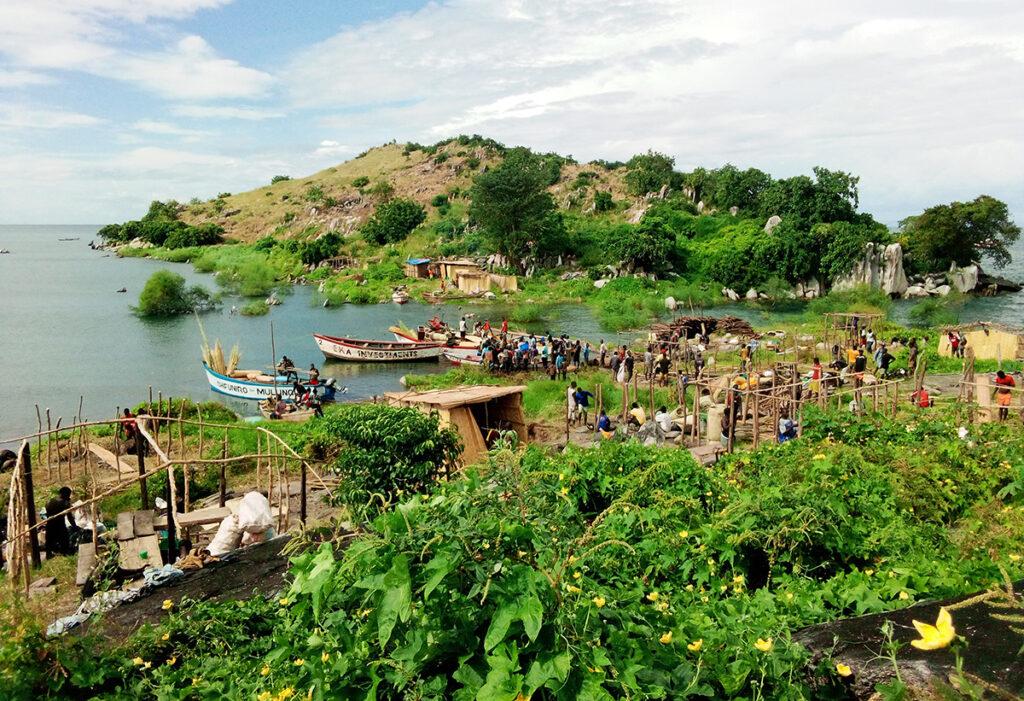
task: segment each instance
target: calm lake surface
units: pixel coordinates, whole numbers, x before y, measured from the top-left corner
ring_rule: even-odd
[[[0,257],[0,323],[7,374],[0,386],[0,441],[36,430],[36,404],[69,423],[77,412],[80,395],[84,397],[83,416],[92,420],[113,416],[117,406],[133,405],[147,398],[149,386],[162,395],[224,401],[245,415],[255,415],[253,403],[233,401],[210,391],[201,367],[201,336],[194,316],[155,321],[139,319],[131,311],[146,280],[156,269],[167,268],[211,289],[216,288],[212,277],[194,272],[190,265],[138,259],[122,259],[87,248],[98,226],[0,226],[0,247],[12,251]],[[395,304],[322,308],[312,303],[312,288],[296,287],[268,316],[249,318],[227,312],[238,300],[226,298],[223,310],[201,317],[210,343],[219,338],[227,353],[234,343],[240,344],[243,368],[272,365],[269,320],[273,320],[277,355],[288,354],[301,368],[315,362],[325,376],[350,389],[345,399],[360,399],[402,388],[398,380],[407,373],[443,372],[450,367],[445,361],[396,364],[325,363],[311,336],[314,331],[351,337],[391,339],[386,327],[400,320],[414,326],[436,313],[455,323],[463,310],[455,305]],[[635,331],[618,334],[602,331],[586,305],[560,305],[534,330],[564,333],[593,340],[628,341],[643,335]],[[962,319],[986,319],[1024,326],[1024,295],[972,300],[961,314]],[[760,310],[726,305],[707,312],[714,315],[734,314],[764,325],[771,317]],[[473,305],[465,309],[500,321],[502,307]],[[1007,276],[1023,278],[1020,250]],[[124,286],[127,294],[115,293]]]

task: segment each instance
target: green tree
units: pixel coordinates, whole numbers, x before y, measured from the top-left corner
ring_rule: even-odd
[[[516,148],[509,151],[501,165],[477,177],[470,192],[471,202],[469,211],[471,219],[477,223],[491,247],[506,256],[516,265],[531,253],[540,256],[551,255],[565,240],[558,235],[565,230],[553,199],[546,189],[549,173],[540,159],[526,148]]]
[[[310,446],[315,455],[334,455],[333,469],[342,479],[336,495],[340,502],[348,506],[357,517],[368,517],[403,494],[413,494],[426,491],[446,467],[452,467],[462,451],[458,433],[449,428],[441,428],[438,414],[426,415],[414,408],[402,408],[379,404],[350,404],[310,424]]]
[[[610,192],[598,190],[594,194],[594,208],[595,212],[603,212],[612,210],[616,207],[611,193]]]
[[[816,224],[811,231],[817,250],[820,254],[819,270],[826,281],[830,283],[850,271],[854,264],[863,254],[867,243],[888,244],[891,240],[891,236],[886,226],[875,221],[869,216],[864,216],[862,221],[850,222],[839,222]]]
[[[905,219],[900,224],[906,246],[914,267],[922,271],[946,270],[954,263],[961,267],[985,257],[1001,268],[1011,262],[1010,246],[1020,238],[1021,229],[1011,220],[1006,203],[987,195],[982,195],[969,202],[956,202],[934,206],[925,210],[922,214]]]
[[[184,277],[167,270],[158,270],[151,275],[140,294],[139,301],[136,311],[142,316],[159,317],[190,313],[195,309],[204,310],[212,306],[213,302],[209,292],[198,285],[187,289]]]
[[[735,206],[744,211],[751,212],[758,212],[760,207],[760,199],[762,194],[771,184],[772,180],[771,176],[764,172],[754,168],[749,168],[743,171],[732,165],[728,164],[714,172],[713,182],[714,190],[711,196],[711,203],[720,208],[724,209]]]
[[[412,200],[397,198],[381,203],[376,209],[373,216],[362,225],[362,235],[370,242],[381,245],[402,241],[420,224],[426,219],[426,213],[423,207]]]
[[[291,177],[287,175],[276,175],[272,177],[271,182],[272,185],[277,183],[291,180]]]
[[[623,225],[615,228],[610,235],[609,247],[618,259],[646,271],[655,272],[663,270],[668,266],[668,259],[675,239],[661,218],[645,216],[641,223],[635,226]]]
[[[774,181],[764,191],[760,199],[760,214],[764,218],[779,214],[783,219],[796,219],[799,227],[807,228],[818,222],[852,221],[856,216],[856,210],[859,203],[858,186],[859,178],[842,171],[833,171],[820,167],[814,167],[814,179],[803,175]]]
[[[646,154],[639,154],[632,157],[626,164],[628,171],[625,177],[625,182],[630,193],[639,196],[658,191],[664,186],[671,183],[674,170],[674,159],[667,155],[649,150]]]

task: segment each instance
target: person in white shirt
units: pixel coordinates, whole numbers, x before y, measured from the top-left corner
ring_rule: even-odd
[[[576,383],[574,380],[567,389],[567,418],[570,423],[575,422],[576,410],[576,403],[575,399],[576,387]]]
[[[673,423],[671,414],[667,410],[665,406],[661,406],[655,414],[655,420],[656,422],[663,432],[668,433],[672,431],[676,428]]]

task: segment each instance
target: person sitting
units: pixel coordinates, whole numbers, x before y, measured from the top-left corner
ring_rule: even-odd
[[[285,414],[293,412],[296,410],[295,406],[285,401],[281,395],[277,395],[274,410],[278,417],[282,416]]]
[[[309,376],[308,383],[314,386],[319,384],[319,371],[314,364],[311,363],[309,370]]]
[[[611,439],[614,435],[614,428],[610,419],[604,410],[602,409],[598,418],[597,429],[605,439]]]
[[[336,393],[336,384],[334,378],[328,378],[323,385],[324,391],[321,402],[331,402],[335,401]]]
[[[910,401],[916,406],[920,408],[928,408],[932,406],[932,401],[927,390],[923,387],[911,394]]]
[[[637,402],[633,402],[629,412],[628,425],[637,427],[638,428],[646,423],[647,419],[645,411]]]
[[[65,486],[59,489],[58,496],[50,500],[46,505],[46,515],[48,519],[45,524],[46,555],[48,560],[57,555],[69,555],[73,553],[71,542],[71,531],[77,529],[70,520],[71,513],[63,514],[61,513],[72,509],[71,499],[72,491],[69,487]]]
[[[797,437],[797,426],[795,422],[789,418],[787,413],[783,413],[779,420],[778,431],[778,441],[780,444]]]
[[[655,421],[664,433],[668,433],[680,430],[678,426],[672,421],[672,416],[663,404],[657,411],[654,417]]]

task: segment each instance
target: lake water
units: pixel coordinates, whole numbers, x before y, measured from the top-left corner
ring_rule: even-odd
[[[189,265],[138,259],[122,259],[87,248],[96,226],[0,226],[0,247],[12,252],[0,257],[0,326],[7,375],[0,384],[0,440],[36,430],[35,404],[68,423],[77,412],[79,396],[84,396],[84,416],[89,419],[112,417],[118,406],[133,405],[147,398],[149,386],[167,396],[232,401],[210,390],[201,367],[201,336],[194,316],[154,321],[140,319],[130,311],[148,277],[159,268],[171,268],[191,282],[214,288],[212,277],[194,272]],[[442,372],[450,367],[445,361],[398,364],[325,363],[311,336],[314,331],[337,335],[391,340],[386,327],[400,321],[415,326],[436,313],[455,323],[463,309],[454,305],[395,304],[322,308],[312,303],[312,288],[299,287],[282,297],[283,304],[264,317],[244,317],[227,312],[238,300],[227,299],[223,309],[201,317],[209,340],[219,339],[227,352],[235,342],[241,347],[243,368],[272,365],[269,320],[273,320],[277,355],[288,354],[300,368],[315,362],[325,377],[335,377],[340,385],[349,387],[348,399],[361,399],[401,388],[399,380],[406,373]],[[639,337],[637,332],[617,334],[600,330],[589,308],[582,304],[556,306],[539,329],[591,339],[623,342]],[[988,319],[1024,326],[1024,295],[971,300],[961,317],[965,319]],[[756,324],[769,322],[769,314],[739,305],[715,308],[710,315],[736,314]],[[470,306],[466,308],[494,320],[501,319],[501,307]],[[1007,275],[1022,278],[1022,250]],[[236,402],[231,405],[244,414],[255,414],[252,403]],[[115,293],[124,286],[127,294]]]

